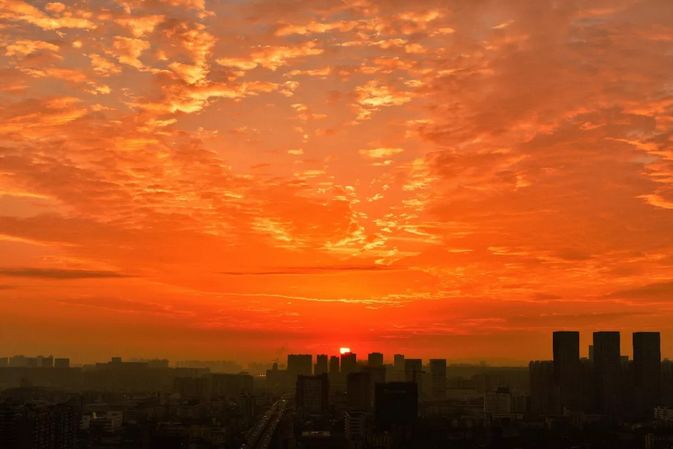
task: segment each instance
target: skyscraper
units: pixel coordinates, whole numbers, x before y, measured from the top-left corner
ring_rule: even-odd
[[[318,354],[316,358],[316,363],[314,367],[314,374],[317,375],[324,374],[328,373],[328,356],[325,354]]]
[[[372,403],[372,392],[371,376],[369,372],[353,372],[347,375],[347,400],[349,408],[355,410],[370,410]]]
[[[392,374],[389,380],[394,381],[405,381],[405,356],[402,354],[395,354],[393,360]]]
[[[340,361],[338,356],[330,356],[329,361],[329,374],[331,375],[335,375],[339,373],[340,371]]]
[[[576,411],[579,407],[580,395],[580,368],[579,345],[579,332],[573,331],[557,331],[553,333],[553,348],[554,382],[560,392],[560,406]]]
[[[433,399],[442,399],[446,397],[447,366],[446,359],[430,359],[431,395]]]
[[[297,409],[301,414],[316,415],[326,413],[328,409],[329,381],[326,374],[311,376],[298,375],[296,383],[296,389],[295,396]]]
[[[419,383],[421,379],[420,378],[422,371],[422,359],[406,359],[404,364],[405,380],[408,382],[414,382]]]
[[[411,382],[392,382],[376,385],[375,396],[375,416],[377,427],[381,430],[388,430],[411,425],[415,422],[418,414],[418,391],[416,385]]]
[[[341,355],[341,371],[344,376],[346,376],[350,373],[357,371],[357,357],[355,353],[349,352]]]
[[[393,365],[395,370],[399,372],[404,372],[405,366],[405,356],[402,354],[395,354],[394,357],[394,363]]]
[[[529,364],[530,388],[530,410],[533,415],[538,415],[543,416],[555,414],[559,414],[559,409],[558,390],[554,385],[554,366],[552,361],[531,361]]]
[[[595,385],[594,390],[596,394],[596,404],[600,412],[609,415],[620,415],[622,411],[622,405],[623,401],[620,352],[620,332],[612,331],[593,332],[594,360],[594,371]]]
[[[368,355],[368,365],[371,366],[383,366],[384,360],[383,358],[383,354],[378,352],[374,352],[369,354]]]
[[[656,403],[661,400],[661,363],[660,336],[659,332],[634,332],[633,337],[634,390],[636,413],[641,416],[650,416],[654,407],[660,404]]]
[[[288,354],[287,359],[287,369],[289,377],[291,382],[295,382],[294,381],[298,375],[310,376],[312,373],[312,354]]]
[[[55,358],[54,361],[54,367],[57,368],[69,368],[70,364],[70,359],[68,358]]]

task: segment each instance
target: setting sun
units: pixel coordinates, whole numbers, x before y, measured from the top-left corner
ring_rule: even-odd
[[[348,347],[340,347],[340,354],[344,354],[352,352],[350,351],[352,350]]]

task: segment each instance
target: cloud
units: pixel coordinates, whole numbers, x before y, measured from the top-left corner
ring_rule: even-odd
[[[356,88],[356,93],[357,103],[360,109],[358,113],[358,119],[365,119],[370,117],[373,112],[386,107],[399,106],[412,101],[410,94],[397,90],[392,87],[375,80],[371,80],[366,83]]]
[[[161,32],[166,41],[172,43],[170,49],[162,51],[163,57],[172,61],[167,66],[188,84],[195,84],[205,82],[210,70],[209,58],[216,41],[215,36],[206,30],[205,26],[200,23],[191,23],[184,21],[172,21],[162,28]]]
[[[280,269],[272,269],[260,271],[234,271],[220,272],[219,274],[235,276],[251,276],[282,275],[303,275],[324,274],[353,272],[382,271],[384,270],[389,271],[390,267],[379,265],[335,265],[331,266],[319,266],[287,267]]]
[[[667,1],[625,2],[591,8],[576,2],[462,2],[460,9],[435,2],[304,2],[300,1],[212,2],[187,0],[48,2],[0,1],[3,67],[0,71],[0,192],[6,192],[0,219],[0,253],[16,267],[118,267],[144,276],[114,285],[128,302],[107,305],[120,311],[172,299],[195,317],[179,324],[181,339],[199,327],[229,332],[263,329],[275,338],[302,334],[314,342],[329,338],[315,324],[329,319],[361,341],[382,341],[380,335],[404,338],[432,354],[448,341],[430,335],[482,336],[483,347],[534,354],[546,345],[515,346],[516,337],[538,342],[555,324],[590,323],[592,319],[627,326],[655,327],[671,319],[666,297],[673,261],[672,157],[673,117],[669,67],[673,10]],[[75,278],[36,290],[27,281],[0,295],[18,299],[7,306],[8,326],[20,321],[16,336],[41,327],[47,313],[59,317],[51,321],[93,336],[87,324],[112,333],[102,308],[40,308],[46,298],[104,298],[95,282]],[[175,328],[140,313],[130,318],[160,336],[177,334]],[[133,348],[145,335],[129,331],[126,342]]]
[[[165,20],[165,16],[161,15],[150,15],[146,16],[140,16],[122,17],[115,19],[116,23],[125,28],[137,39],[152,33],[156,28],[160,24]]]
[[[389,147],[377,147],[379,148],[361,149],[359,151],[360,155],[366,158],[371,159],[383,159],[391,157],[397,155],[401,154],[404,150],[403,148]]]
[[[95,24],[90,20],[84,17],[79,17],[70,15],[66,16],[49,16],[36,7],[26,2],[19,0],[5,0],[0,5],[0,18],[11,21],[22,21],[36,26],[45,30],[72,29],[92,29],[96,28]],[[47,9],[53,13],[60,13],[63,9],[53,6]]]
[[[274,71],[283,66],[288,64],[290,60],[308,56],[315,56],[323,53],[323,49],[319,48],[315,42],[309,41],[292,47],[286,46],[264,46],[252,52],[246,57],[226,57],[217,59],[217,63],[223,66],[235,68],[242,70],[251,70],[257,67],[263,67]]]
[[[649,204],[655,207],[666,209],[673,209],[673,201],[669,201],[658,194],[645,194],[638,197],[645,200]]]
[[[21,134],[30,133],[32,129],[38,134],[49,133],[48,129],[65,125],[83,117],[88,113],[88,109],[78,97],[46,97],[39,100],[29,100],[16,103],[0,112],[2,119],[0,126],[0,132],[9,134],[16,133]],[[8,153],[3,154],[8,157]]]
[[[8,44],[5,48],[5,56],[24,56],[29,55],[38,51],[43,51],[58,52],[60,47],[50,42],[35,40],[18,40]]]
[[[85,279],[125,278],[129,276],[119,272],[111,271],[68,269],[38,268],[31,267],[15,268],[6,268],[0,268],[0,276],[33,278],[42,279],[64,280]]]
[[[199,84],[187,86],[180,84],[168,84],[164,86],[162,98],[157,101],[144,100],[130,104],[137,109],[161,114],[182,112],[183,113],[195,113],[204,109],[212,99],[239,99],[264,93],[272,92],[278,89],[278,85],[274,83],[252,81],[248,82],[227,84],[221,83]]]
[[[300,35],[315,34],[321,34],[333,31],[345,32],[353,30],[358,25],[358,21],[347,21],[327,22],[329,23],[312,21],[304,25],[283,25],[278,28],[275,33],[278,36]]]
[[[607,296],[610,298],[636,299],[647,300],[659,300],[668,301],[673,299],[673,281],[663,281],[630,288],[628,288],[614,291]]]
[[[91,62],[91,65],[94,71],[101,76],[107,77],[121,72],[121,67],[98,54],[93,53],[88,55]]]
[[[120,63],[129,65],[138,69],[142,69],[144,65],[139,59],[145,50],[150,49],[150,43],[145,40],[120,36],[114,37],[114,39],[110,53],[117,58]]]

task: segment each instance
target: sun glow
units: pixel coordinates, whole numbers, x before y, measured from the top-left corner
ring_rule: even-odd
[[[350,351],[352,350],[348,347],[340,347],[340,354],[344,354],[352,352]]]

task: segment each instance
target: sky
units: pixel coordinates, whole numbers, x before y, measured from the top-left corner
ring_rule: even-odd
[[[344,345],[361,355],[374,350],[428,357],[510,363],[550,357],[552,330],[580,329],[584,355],[593,330],[622,330],[622,352],[631,353],[630,331],[661,330],[663,355],[673,357],[673,3],[669,0],[456,0],[452,1],[348,0],[102,0],[59,2],[0,0],[0,353],[65,355],[81,361],[102,360],[112,355],[202,359],[271,360],[292,352],[335,353]]]

